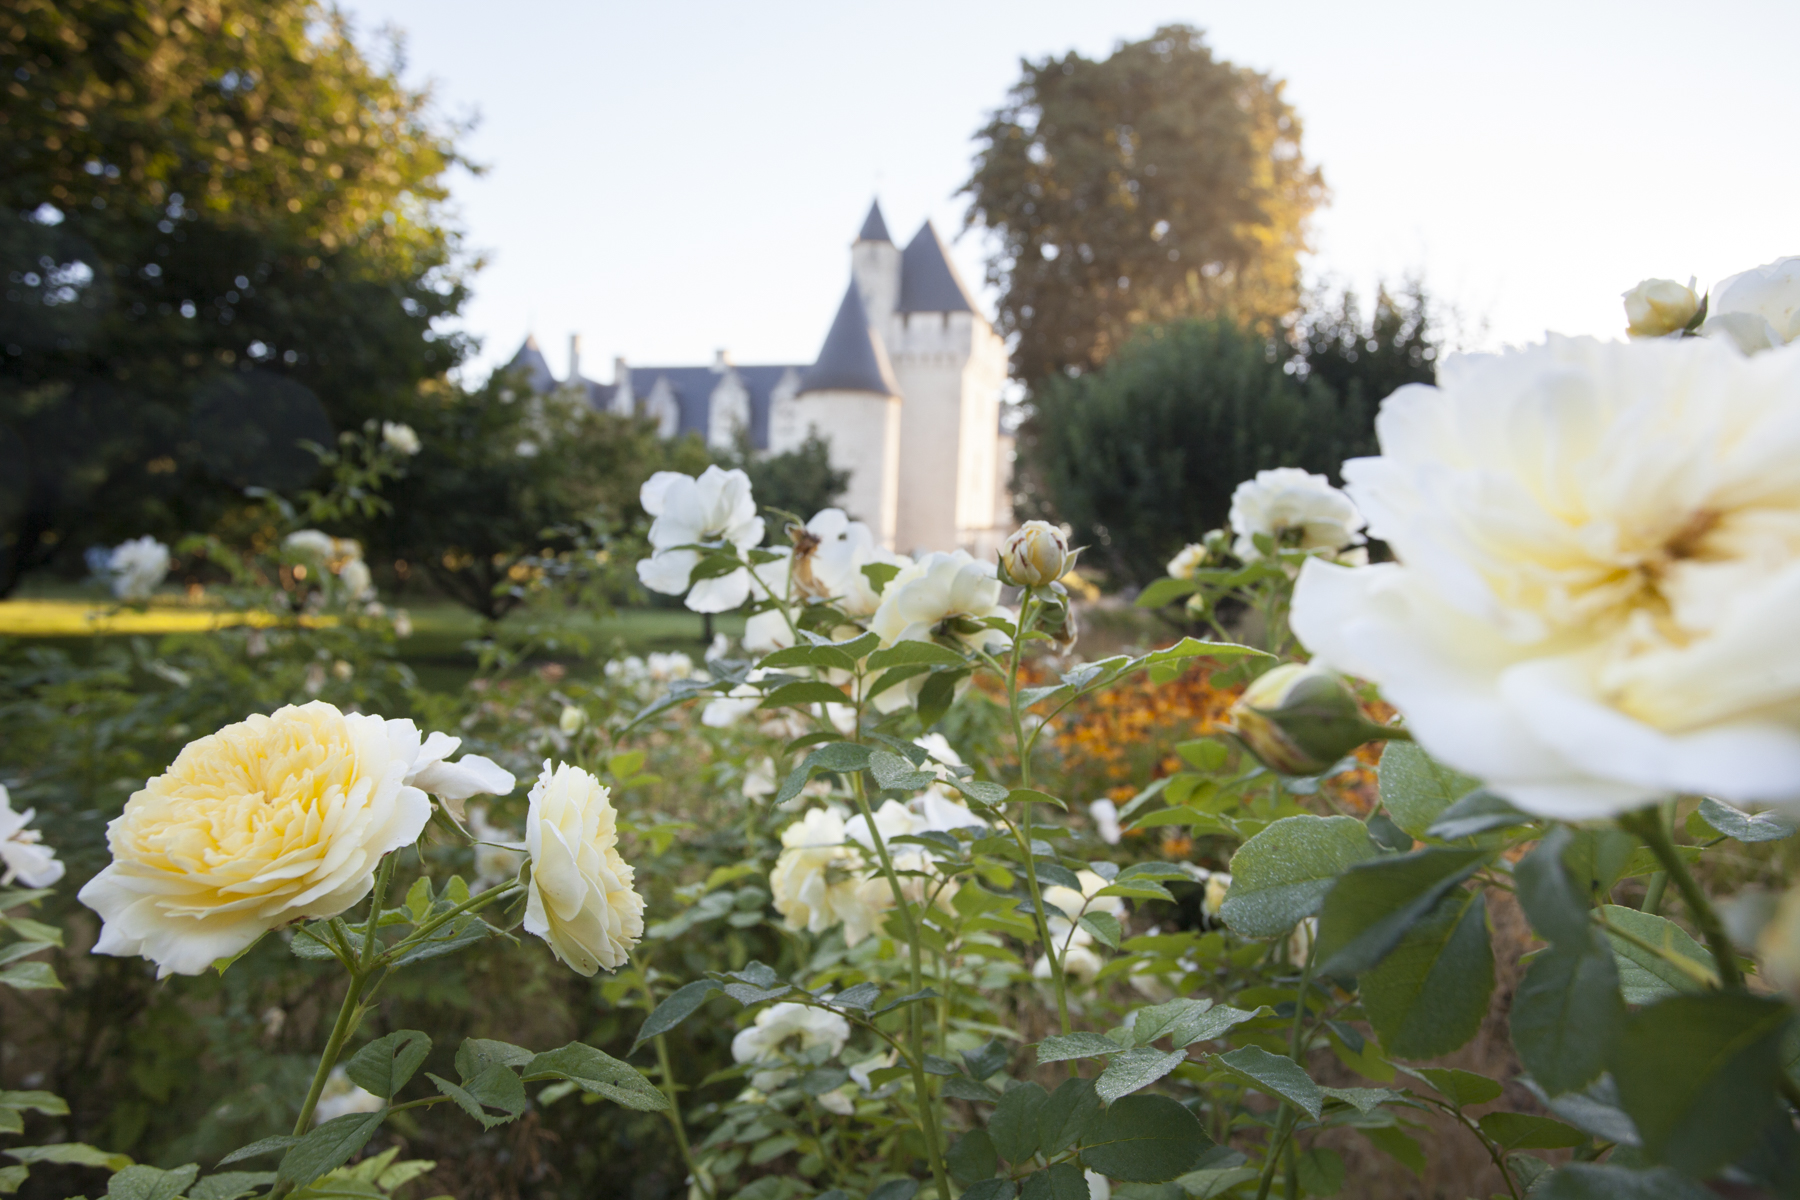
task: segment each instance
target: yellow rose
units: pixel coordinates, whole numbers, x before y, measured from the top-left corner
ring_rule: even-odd
[[[611,971],[624,964],[643,931],[644,899],[633,890],[634,870],[618,853],[617,815],[610,801],[610,791],[588,772],[564,763],[554,767],[547,761],[529,797],[526,843],[532,866],[524,928],[545,940],[557,958],[585,977],[603,967]]]
[[[196,973],[251,946],[266,930],[297,920],[342,914],[369,893],[380,857],[417,839],[431,813],[426,793],[406,783],[420,751],[420,735],[411,722],[341,712],[325,702],[316,702],[246,719],[186,745],[171,767],[129,798],[123,813],[107,826],[113,861],[82,889],[78,898],[104,919],[95,953],[143,956],[157,963],[159,976]]]

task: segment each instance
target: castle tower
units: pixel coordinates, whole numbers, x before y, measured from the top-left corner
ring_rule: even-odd
[[[901,286],[901,254],[890,237],[877,200],[872,205],[857,238],[852,245],[852,269],[856,284],[871,327],[885,334],[898,303]]]
[[[802,373],[797,394],[772,412],[768,447],[774,454],[797,448],[814,428],[829,438],[832,468],[850,472],[850,482],[841,504],[854,517],[867,523],[884,546],[893,547],[896,535],[901,435],[901,391],[882,339],[871,326],[857,279],[852,279],[815,364]]]

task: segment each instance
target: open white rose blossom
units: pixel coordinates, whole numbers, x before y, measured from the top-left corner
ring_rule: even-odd
[[[885,648],[903,641],[927,641],[945,631],[970,647],[998,651],[1011,643],[1006,634],[993,628],[948,629],[950,623],[977,622],[990,617],[1012,618],[1012,612],[999,603],[1001,586],[994,563],[977,560],[962,550],[951,552],[934,552],[903,568],[883,590],[881,602],[870,623],[870,629],[880,637]],[[874,699],[875,708],[889,713],[915,701],[926,677],[919,675],[885,691]]]
[[[1708,318],[1699,332],[1734,345],[1747,354],[1782,346],[1800,339],[1800,256],[1789,256],[1737,274],[1716,283],[1709,298]]]
[[[1535,814],[1568,819],[1607,817],[1681,791],[1800,811],[1800,346],[1746,357],[1707,338],[1605,343],[1554,336],[1547,342],[1498,355],[1453,358],[1442,365],[1439,386],[1408,385],[1385,401],[1376,425],[1383,454],[1344,465],[1349,490],[1399,561],[1355,570],[1310,560],[1300,576],[1291,611],[1294,631],[1319,660],[1377,683],[1427,751]]]
[[[580,767],[546,762],[531,791],[526,826],[526,846],[532,869],[523,928],[545,940],[556,957],[583,976],[593,976],[601,967],[612,971],[624,964],[643,931],[644,899],[633,889],[634,870],[618,853],[617,815],[610,801],[610,790]]]
[[[1234,489],[1229,514],[1229,525],[1236,538],[1232,552],[1247,562],[1263,557],[1254,540],[1257,535],[1267,535],[1278,547],[1333,552],[1363,543],[1364,518],[1347,494],[1332,486],[1326,477],[1295,468],[1278,468],[1261,471]]]
[[[56,856],[52,848],[43,843],[40,831],[26,828],[35,817],[35,810],[29,808],[20,814],[12,809],[10,794],[5,785],[0,785],[0,863],[5,869],[0,878],[0,886],[9,886],[16,881],[29,888],[49,887],[63,877],[66,867]]]
[[[432,771],[454,773],[458,767],[441,762],[457,741],[433,734],[429,762],[413,722],[344,712],[319,701],[249,718],[187,744],[170,767],[129,798],[123,812],[107,826],[112,862],[79,891],[79,899],[104,919],[95,953],[142,956],[158,963],[159,976],[200,974],[217,960],[234,957],[270,929],[301,919],[331,917],[352,908],[369,893],[380,857],[417,839],[431,813],[425,789],[436,786]],[[511,791],[512,777],[497,769],[490,782]]]
[[[828,808],[813,808],[782,833],[783,849],[769,875],[773,904],[790,929],[822,933],[841,923],[846,944],[853,947],[873,932],[881,914],[893,905],[892,890],[884,877],[870,874],[871,863],[866,862],[857,842],[850,841],[843,818]]]
[[[727,547],[739,555],[761,544],[765,531],[763,519],[757,515],[748,477],[741,469],[724,470],[714,465],[696,478],[674,472],[656,472],[640,489],[640,504],[654,519],[648,536],[655,553],[636,564],[640,581],[649,589],[672,596],[687,593],[686,606],[695,612],[716,613],[738,608],[750,597],[751,577],[743,567],[724,575],[693,582],[691,576],[701,557],[699,550],[679,548],[696,545]]]

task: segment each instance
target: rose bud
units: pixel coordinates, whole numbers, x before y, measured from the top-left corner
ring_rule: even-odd
[[[1690,286],[1685,286],[1673,280],[1652,279],[1644,281],[1623,295],[1628,322],[1628,335],[1643,338],[1661,337],[1685,329],[1699,310],[1699,298]]]
[[[1284,775],[1305,776],[1321,774],[1360,745],[1370,740],[1408,737],[1404,730],[1376,725],[1366,719],[1345,679],[1324,667],[1289,662],[1272,669],[1253,682],[1230,711],[1238,738],[1266,766]]]
[[[1000,564],[1005,575],[1012,583],[1028,587],[1044,587],[1057,581],[1074,563],[1066,535],[1059,529],[1042,520],[1033,520],[1027,522],[1007,538],[1000,551]]]

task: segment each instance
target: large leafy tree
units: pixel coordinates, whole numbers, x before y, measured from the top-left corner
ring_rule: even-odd
[[[1283,82],[1214,57],[1198,30],[1180,25],[1163,28],[1097,62],[1075,53],[1022,64],[1022,78],[979,136],[967,220],[997,236],[988,278],[999,290],[999,327],[1016,338],[1015,375],[1031,384],[1055,372],[1087,370],[1105,361],[1141,323],[1226,311],[1269,328],[1297,306],[1307,218],[1325,196],[1320,172],[1302,156],[1300,118],[1282,97]]]
[[[435,117],[428,94],[401,84],[395,63],[375,64],[353,42],[340,14],[311,0],[16,0],[0,18],[0,69],[8,95],[0,110],[0,255],[7,283],[0,299],[0,596],[26,571],[95,540],[204,527],[249,484],[291,489],[307,482],[315,462],[300,445],[372,416],[394,415],[465,355],[462,339],[432,329],[463,302],[456,239],[440,216],[458,130]]]

